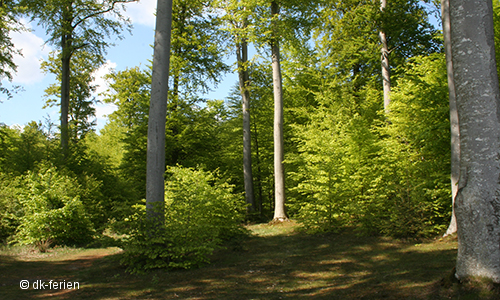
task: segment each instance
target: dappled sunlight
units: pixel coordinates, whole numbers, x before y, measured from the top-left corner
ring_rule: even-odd
[[[0,279],[11,278],[7,281],[7,295],[22,295],[36,299],[54,298],[59,299],[79,299],[83,298],[102,299],[275,299],[283,298],[312,299],[379,299],[383,297],[389,299],[401,299],[410,296],[414,299],[426,299],[432,288],[454,265],[456,241],[430,241],[419,244],[403,243],[397,240],[341,234],[308,235],[293,231],[297,226],[273,226],[261,224],[247,227],[255,234],[242,242],[238,250],[221,250],[214,253],[211,264],[198,269],[165,271],[157,270],[140,275],[128,275],[119,263],[122,252],[120,248],[64,250],[66,254],[56,253],[50,258],[38,258],[23,262],[16,256],[0,256],[0,275]],[[19,290],[19,280],[26,276],[30,279],[63,279],[81,282],[80,289],[68,292],[54,291]]]

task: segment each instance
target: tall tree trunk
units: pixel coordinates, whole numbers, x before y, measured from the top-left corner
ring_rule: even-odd
[[[389,52],[387,42],[386,33],[382,28],[379,32],[379,35],[382,47],[381,48],[381,63],[382,71],[383,87],[384,105],[384,109],[386,113],[389,111],[390,99],[391,86],[390,75]],[[380,11],[383,13],[387,5],[387,0],[381,0]]]
[[[256,178],[258,193],[258,210],[260,214],[261,218],[263,214],[263,197],[262,178],[262,174],[260,156],[259,144],[258,131],[256,124],[256,122],[254,122],[254,133],[253,135],[255,143],[256,162],[257,168],[257,174]]]
[[[73,52],[73,44],[72,35],[73,29],[72,25],[73,15],[73,5],[71,2],[62,7],[62,28],[63,32],[61,35],[61,103],[60,112],[61,114],[60,119],[61,129],[60,127],[61,135],[61,148],[63,160],[66,161],[69,154],[69,116],[70,94],[70,63]]]
[[[500,95],[495,55],[492,2],[480,0],[455,0],[450,2],[451,41],[452,43],[453,67],[458,113],[460,124],[460,175],[455,205],[458,239],[458,251],[456,267],[456,276],[461,279],[473,276],[486,277],[496,282],[500,282],[500,161]]]
[[[61,75],[61,96],[60,109],[61,117],[60,115],[61,133],[61,148],[63,156],[63,160],[67,160],[69,153],[69,116],[70,94],[70,66],[71,52],[66,46],[62,46],[62,56],[61,60],[62,64]],[[63,39],[63,43],[66,44],[64,35]]]
[[[448,228],[444,236],[456,233],[457,228],[454,205],[458,187],[458,182],[460,171],[460,145],[459,124],[456,100],[456,96],[453,75],[453,61],[451,47],[450,19],[449,4],[449,0],[441,0],[441,6],[443,30],[446,59],[448,82],[449,97],[450,117],[451,149],[451,180],[452,202],[452,217]]]
[[[274,166],[275,188],[275,202],[274,221],[283,221],[288,219],[285,210],[285,193],[284,170],[283,164],[284,156],[284,152],[283,148],[284,144],[283,137],[283,108],[282,85],[282,81],[280,63],[279,38],[279,34],[277,26],[273,24],[273,38],[271,43],[272,59],[273,80],[274,100]],[[274,24],[279,12],[279,7],[277,2],[274,0],[271,4],[271,11]]]
[[[151,96],[148,125],[147,160],[146,183],[146,209],[148,217],[162,224],[164,216],[163,212],[164,206],[164,184],[165,162],[165,129],[168,92],[168,81],[170,57],[170,44],[172,16],[172,0],[158,0],[157,5],[156,25],[155,36]]]
[[[252,166],[251,139],[250,114],[250,104],[249,81],[249,75],[247,63],[248,63],[248,46],[246,40],[243,38],[241,42],[237,46],[237,57],[239,80],[239,85],[242,97],[243,130],[243,163],[244,179],[245,195],[248,211],[251,212],[255,211],[254,191],[253,182]]]

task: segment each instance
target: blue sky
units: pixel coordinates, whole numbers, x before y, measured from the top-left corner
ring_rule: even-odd
[[[45,103],[44,90],[51,84],[56,82],[54,76],[50,74],[46,75],[40,71],[40,63],[53,49],[49,46],[44,44],[46,37],[44,30],[32,23],[26,25],[34,30],[30,32],[15,33],[11,35],[16,48],[22,50],[23,56],[15,56],[15,62],[18,66],[18,71],[11,84],[22,86],[24,90],[14,95],[11,99],[7,100],[4,95],[0,94],[0,123],[4,123],[10,126],[19,125],[25,125],[31,121],[42,121],[48,117],[54,124],[59,124],[59,107],[54,107],[43,109]],[[126,32],[123,33],[124,39],[115,41],[116,46],[108,48],[108,53],[106,57],[107,63],[104,67],[97,71],[96,82],[99,86],[98,93],[107,90],[106,82],[100,78],[111,70],[109,69],[122,70],[140,65],[146,66],[152,58],[153,50],[151,46],[154,42],[154,33],[156,0],[140,0],[140,2],[128,4],[125,15],[129,17],[134,27],[131,35]],[[230,90],[237,82],[237,74],[231,73],[226,75],[215,91],[202,96],[209,99],[223,99],[228,95]],[[106,115],[111,113],[114,109],[113,105],[101,104],[97,106],[97,129],[102,128],[106,122]],[[438,21],[431,16],[431,23],[438,27]],[[236,59],[230,56],[227,63],[231,64]],[[9,86],[9,82],[3,81],[4,86]],[[433,8],[428,5],[428,10]]]
[[[32,32],[14,33],[10,35],[17,49],[21,49],[23,56],[15,56],[15,62],[18,66],[18,70],[13,79],[12,84],[22,86],[23,90],[14,95],[11,99],[6,99],[5,95],[0,95],[0,123],[4,123],[10,126],[17,125],[25,125],[31,121],[43,121],[48,116],[54,124],[59,124],[59,107],[54,107],[43,109],[45,102],[44,91],[50,84],[55,83],[55,78],[52,74],[45,75],[40,70],[40,61],[46,59],[49,53],[53,50],[51,46],[44,44],[46,37],[44,30],[38,27],[33,22],[26,26],[32,28]],[[123,33],[124,39],[114,41],[115,46],[109,48],[106,56],[107,64],[96,72],[96,82],[99,86],[98,92],[105,91],[107,87],[105,81],[100,78],[111,70],[109,69],[122,70],[140,65],[146,66],[152,58],[153,50],[151,46],[154,42],[154,31],[156,0],[141,0],[137,3],[132,3],[127,5],[126,15],[131,19],[134,28],[131,35],[127,32]],[[224,77],[224,82],[219,85],[216,91],[202,97],[211,99],[223,99],[228,95],[230,88],[236,83],[237,75],[229,74]],[[106,115],[111,113],[114,109],[113,105],[99,104],[97,108],[97,129],[102,128],[106,121]],[[9,82],[4,81],[2,85],[9,86]]]

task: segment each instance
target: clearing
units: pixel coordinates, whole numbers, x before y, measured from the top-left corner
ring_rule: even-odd
[[[261,224],[248,226],[253,235],[238,244],[233,245],[214,254],[212,264],[193,270],[164,271],[158,270],[142,275],[129,275],[119,263],[122,250],[117,247],[86,249],[56,248],[44,253],[6,248],[0,252],[0,299],[201,299],[407,299],[500,299],[498,285],[478,280],[462,284],[450,279],[455,262],[457,244],[455,238],[437,239],[419,242],[411,242],[382,237],[360,237],[350,233],[308,235],[297,230],[297,225],[291,221],[276,225]],[[51,289],[48,285],[51,279],[55,282],[79,282],[79,289]],[[24,291],[20,286],[21,280],[28,280],[30,287]],[[41,283],[45,283],[45,290],[40,287]]]

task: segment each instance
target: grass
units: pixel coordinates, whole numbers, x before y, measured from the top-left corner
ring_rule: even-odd
[[[170,271],[159,270],[142,275],[128,275],[119,263],[121,252],[120,248],[114,247],[86,249],[57,248],[41,253],[33,251],[6,249],[0,251],[0,299],[206,299],[500,299],[499,286],[483,280],[472,280],[465,283],[456,283],[451,275],[456,256],[456,240],[452,238],[431,240],[419,243],[402,241],[381,237],[360,237],[347,232],[336,234],[308,235],[295,230],[297,226],[292,221],[278,225],[259,224],[247,227],[254,234],[237,246],[213,254],[213,263],[199,269]],[[78,282],[81,289],[71,290],[22,290],[18,285],[23,278],[31,282],[52,280]]]

